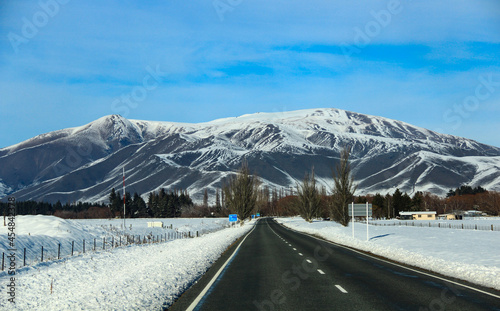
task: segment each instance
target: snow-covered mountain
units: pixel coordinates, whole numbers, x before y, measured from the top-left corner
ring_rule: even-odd
[[[144,194],[160,188],[187,189],[195,200],[201,200],[205,188],[213,195],[224,179],[238,169],[243,158],[247,158],[250,168],[270,187],[294,187],[313,166],[320,183],[330,188],[333,168],[338,161],[340,150],[347,145],[352,147],[352,167],[359,194],[392,192],[397,188],[409,193],[420,190],[440,195],[463,184],[478,185],[490,190],[500,190],[500,149],[463,138],[441,134],[395,120],[334,109],[312,109],[289,112],[273,113],[260,113],[196,124],[129,120],[117,115],[106,116],[83,126],[48,133],[0,150],[0,197],[13,193],[19,200],[70,201],[106,201],[112,187],[120,188],[122,181],[121,173],[124,166],[127,177],[127,191]]]

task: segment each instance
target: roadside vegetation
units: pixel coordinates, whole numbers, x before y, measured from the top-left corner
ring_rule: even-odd
[[[264,216],[291,216],[300,215],[307,221],[320,218],[334,220],[345,226],[349,225],[348,203],[371,203],[373,207],[373,219],[396,219],[401,211],[435,211],[439,214],[456,213],[463,211],[477,210],[492,216],[500,216],[500,193],[487,190],[479,186],[475,187],[464,185],[450,190],[445,198],[428,193],[418,192],[411,195],[396,189],[393,193],[358,196],[354,194],[356,188],[349,163],[350,148],[346,148],[341,153],[340,161],[332,171],[332,183],[328,191],[325,185],[318,185],[313,167],[310,173],[306,172],[303,180],[296,183],[296,187],[282,188],[272,188],[262,185],[258,176],[251,172],[247,162],[244,160],[238,172],[228,177],[216,191],[215,198],[210,198],[207,190],[205,190],[202,204],[195,204],[186,190],[172,190],[162,189],[147,194],[147,202],[137,193],[125,195],[126,218],[216,217],[225,217],[231,214],[238,214],[239,220],[245,220],[258,213]],[[108,203],[67,202],[63,204],[59,201],[54,204],[45,202],[27,201],[16,203],[18,215],[53,215],[63,218],[82,219],[123,217],[123,195],[111,188]],[[8,204],[0,202],[0,212],[6,216]]]

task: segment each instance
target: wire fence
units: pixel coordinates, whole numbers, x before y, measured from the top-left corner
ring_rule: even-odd
[[[370,225],[379,226],[396,226],[419,227],[440,228],[453,229],[470,230],[493,231],[500,231],[500,225],[492,225],[494,224],[489,225],[458,223],[447,223],[419,221],[401,221],[389,223],[369,222]]]
[[[38,263],[58,260],[93,252],[106,251],[110,251],[116,248],[125,247],[133,245],[144,245],[162,243],[180,239],[195,238],[227,228],[236,226],[232,223],[222,227],[209,229],[206,228],[193,231],[180,232],[182,231],[168,232],[156,235],[151,234],[141,235],[124,234],[107,236],[90,240],[85,239],[77,241],[52,243],[49,245],[34,245],[28,248],[18,249],[16,253],[16,258],[22,259],[22,267],[33,265]],[[9,263],[9,255],[13,253],[2,252],[1,267],[1,271],[8,269]],[[171,225],[169,229],[173,229]]]

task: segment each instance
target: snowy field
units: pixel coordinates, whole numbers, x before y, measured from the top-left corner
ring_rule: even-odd
[[[316,235],[331,241],[382,256],[393,260],[478,284],[500,290],[500,231],[488,231],[402,226],[369,226],[369,240],[367,241],[366,223],[355,223],[354,230],[354,239],[352,235],[352,226],[344,227],[334,222],[326,221],[316,221],[309,223],[298,217],[291,218],[278,218],[277,221],[292,229]],[[487,219],[467,220],[462,221],[468,224],[475,222],[484,225],[500,225],[500,218],[491,218]],[[437,221],[444,223],[451,222],[455,224],[459,221]],[[387,223],[394,223],[394,221],[387,221]]]
[[[371,221],[370,219],[370,224],[382,225],[391,226],[416,226],[429,227],[456,228],[473,229],[484,230],[488,231],[492,229],[492,225],[494,231],[500,231],[500,217],[469,217],[462,220],[433,220],[429,221],[421,220],[377,220]]]
[[[26,265],[37,264],[41,259],[41,248],[44,247],[44,261],[58,258],[59,244],[60,244],[60,258],[70,256],[73,247],[73,254],[83,253],[83,245],[85,240],[85,247],[87,252],[94,250],[94,238],[96,249],[108,248],[112,247],[112,241],[115,245],[126,244],[127,236],[132,239],[150,242],[160,240],[174,239],[182,236],[179,232],[194,236],[216,231],[229,226],[228,218],[190,219],[174,219],[170,218],[164,219],[126,219],[125,224],[126,230],[123,230],[123,219],[99,219],[77,220],[67,220],[52,216],[36,215],[38,216],[17,216],[15,223],[17,257],[24,261],[24,248],[26,248]],[[0,257],[2,252],[7,252],[9,242],[7,238],[8,226],[0,226]],[[163,222],[164,227],[148,227],[148,222]]]
[[[177,235],[177,232],[191,232],[193,237],[198,230],[200,237],[171,240],[163,243],[136,245],[83,252],[51,261],[35,262],[22,268],[22,257],[16,257],[17,270],[15,277],[15,305],[8,302],[8,287],[11,277],[6,271],[0,272],[0,310],[158,310],[171,304],[184,291],[203,274],[228,246],[252,228],[253,223],[229,228],[227,219],[208,219],[154,219],[154,221],[163,221],[168,228],[148,228],[146,223],[152,219],[140,219],[126,220],[127,234],[145,236]],[[17,216],[16,221],[16,248],[32,246],[37,254],[40,244],[56,246],[60,243],[69,244],[74,241],[119,237],[123,234],[123,220],[66,220],[51,216]],[[0,230],[1,252],[8,250],[7,227],[2,226]]]

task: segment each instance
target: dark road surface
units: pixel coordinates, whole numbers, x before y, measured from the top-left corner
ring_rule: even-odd
[[[448,280],[394,264],[284,228],[267,217],[259,221],[242,243],[238,242],[221,257],[199,282],[190,288],[169,310],[294,310],[428,310],[500,310],[500,292],[477,287],[461,281]],[[212,286],[206,286],[213,279]],[[468,287],[478,288],[479,292]],[[205,288],[206,293],[200,295]],[[220,271],[220,275],[213,277]]]

